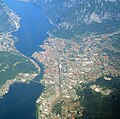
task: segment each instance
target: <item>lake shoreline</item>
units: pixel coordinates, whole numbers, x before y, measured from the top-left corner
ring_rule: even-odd
[[[26,91],[30,88],[31,91],[26,94],[25,94],[23,90],[22,94],[23,94],[22,98],[25,99],[23,98],[32,94],[30,93],[33,92],[35,93],[32,93],[33,96],[31,96],[31,101],[33,102],[30,102],[26,100],[25,103],[26,104],[20,104],[26,106],[28,102],[29,103],[31,103],[28,105],[32,105],[30,106],[32,107],[27,110],[31,109],[32,110],[28,112],[28,116],[27,114],[20,115],[22,119],[27,115],[29,118],[34,117],[32,119],[36,118],[36,116],[32,117],[34,116],[32,114],[33,112],[35,116],[36,114],[36,101],[41,94],[42,91],[43,93],[44,87],[42,83],[38,84],[32,81],[32,80],[36,80],[38,81],[39,79],[39,82],[42,76],[43,78],[43,68],[40,68],[44,66],[39,66],[39,64],[33,60],[31,56],[23,54],[23,52],[21,52],[16,44],[20,43],[20,40],[23,40],[27,38],[23,38],[21,39],[17,39],[15,42],[14,47],[15,47],[17,52],[15,53],[19,53],[22,56],[26,58],[30,61],[37,67],[38,71],[37,75],[35,75],[33,79],[32,77],[31,80],[26,81],[25,79],[25,82],[19,81],[21,82],[13,82],[9,85],[9,89],[6,93],[0,100],[0,102],[6,100],[8,102],[10,101],[6,98],[10,97],[9,98],[13,95],[12,99],[14,100],[17,95],[18,94],[13,94],[12,91],[15,90],[16,92],[20,90],[17,89],[19,89],[19,85],[21,86],[20,91],[21,91],[25,88]],[[45,24],[44,27],[48,27],[48,28],[44,28],[46,29],[42,32],[46,32],[43,34],[45,34],[42,38],[42,43],[45,42],[43,41],[49,37],[49,36],[47,32],[49,27],[49,30],[51,25],[50,23],[49,25],[48,19],[46,19],[46,16],[42,15],[43,11],[43,10],[41,11],[40,9],[41,15],[38,17],[44,17],[41,19],[45,20],[44,19],[47,20],[43,23]],[[16,34],[20,34],[20,30],[24,28],[22,26],[20,22],[20,21],[25,22],[21,19],[23,18],[20,16],[21,18],[19,18],[19,24],[16,25],[16,29],[6,34],[12,34],[12,36],[14,36],[18,38],[19,38],[19,35],[14,35]],[[6,114],[5,112],[2,114],[2,109],[1,111],[0,118],[1,116],[1,115],[8,115],[10,114],[12,116],[16,110],[13,110],[9,111],[10,110],[6,108]],[[11,10],[11,6],[10,8],[9,4],[12,4],[12,0],[10,3],[9,0],[7,5]],[[34,6],[30,4],[31,5],[27,5],[27,6],[31,6],[32,7],[36,9],[34,10],[40,10],[34,7]],[[15,10],[14,8],[14,13],[20,15],[19,13],[15,11]],[[17,3],[15,0],[15,5],[13,7],[17,4],[19,4],[17,0]],[[9,107],[13,106],[11,107],[13,108],[15,106],[13,102],[13,105],[10,106]],[[49,26],[46,26],[46,22],[48,22]],[[36,43],[38,46],[38,48],[41,43],[40,44],[36,42]],[[18,96],[17,98],[19,98],[21,100],[20,98],[22,97]],[[37,40],[41,39],[41,37],[37,37],[40,38]],[[38,88],[37,91],[34,89]],[[18,107],[19,109],[16,109],[19,110],[21,108],[19,107]],[[26,107],[23,107],[27,109],[27,105]],[[13,111],[13,113],[9,113],[12,111]],[[35,36],[34,39],[36,39]],[[25,83],[28,82],[28,84]],[[5,105],[3,104],[2,104],[3,106]],[[21,109],[20,113],[22,111]],[[12,118],[14,117],[9,117]],[[24,5],[23,3],[22,5]],[[39,50],[41,50],[40,48]],[[41,34],[42,36],[42,33]]]
[[[29,77],[27,81],[27,79],[24,81],[19,81],[19,79],[17,80],[13,79],[9,80],[7,80],[7,82],[3,85],[2,86],[0,89],[0,98],[4,98],[2,97],[9,92],[9,90],[10,86],[17,82],[24,83],[28,82],[29,81],[30,81]],[[16,29],[12,31],[6,33],[6,36],[8,36],[17,31],[18,29],[19,31],[20,26],[20,22],[21,18],[12,10],[4,3],[3,4],[5,7],[7,13],[11,18],[12,16],[11,15],[12,12],[14,15],[13,17],[15,17],[15,20],[13,21],[15,24],[16,25]],[[38,73],[34,76],[33,75],[31,80],[33,80],[36,76],[37,75],[41,74],[40,73],[40,67],[39,66],[35,61],[21,53],[19,50],[18,51],[16,47],[14,44],[13,48],[17,54],[19,54],[24,57],[28,59],[29,61],[33,63],[36,68],[38,69]],[[19,41],[14,41],[17,42]]]

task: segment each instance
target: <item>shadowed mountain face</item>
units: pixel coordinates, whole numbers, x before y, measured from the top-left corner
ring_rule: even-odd
[[[56,26],[54,30],[52,32],[54,35],[61,36],[61,34],[63,34],[62,36],[66,38],[77,37],[77,35],[82,34],[80,33],[90,32],[105,33],[117,30],[118,28],[119,30],[120,23],[119,25],[120,19],[120,1],[118,0],[59,0],[47,0],[43,1],[39,0],[30,0],[36,2],[45,8],[45,13]],[[68,34],[70,35],[65,35]]]

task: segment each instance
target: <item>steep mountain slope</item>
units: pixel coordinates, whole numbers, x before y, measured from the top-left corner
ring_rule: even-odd
[[[45,13],[49,18],[52,23],[55,24],[55,27],[53,31],[51,32],[55,35],[59,37],[69,38],[73,37],[75,38],[79,37],[79,34],[87,32],[107,33],[119,29],[120,23],[120,1],[118,0],[30,0],[36,2],[42,6],[45,10]]]

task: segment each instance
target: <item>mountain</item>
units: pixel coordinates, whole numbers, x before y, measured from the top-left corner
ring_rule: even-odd
[[[55,36],[67,38],[75,38],[79,37],[80,34],[95,32],[99,34],[102,33],[106,33],[114,31],[119,29],[120,25],[120,1],[118,0],[43,0],[30,0],[37,3],[41,5],[44,9],[45,14],[47,15],[50,20],[55,26],[55,28],[51,31]]]

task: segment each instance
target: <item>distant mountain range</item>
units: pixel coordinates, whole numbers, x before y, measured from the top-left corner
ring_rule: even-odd
[[[105,33],[114,31],[119,29],[120,27],[120,0],[30,0],[39,4],[45,9],[45,14],[49,17],[50,21],[55,25],[54,31],[53,29],[52,34],[56,35],[56,36],[60,37],[62,36],[66,38],[70,38],[72,37],[76,38],[80,35],[79,34],[95,32],[99,34],[100,33]]]

